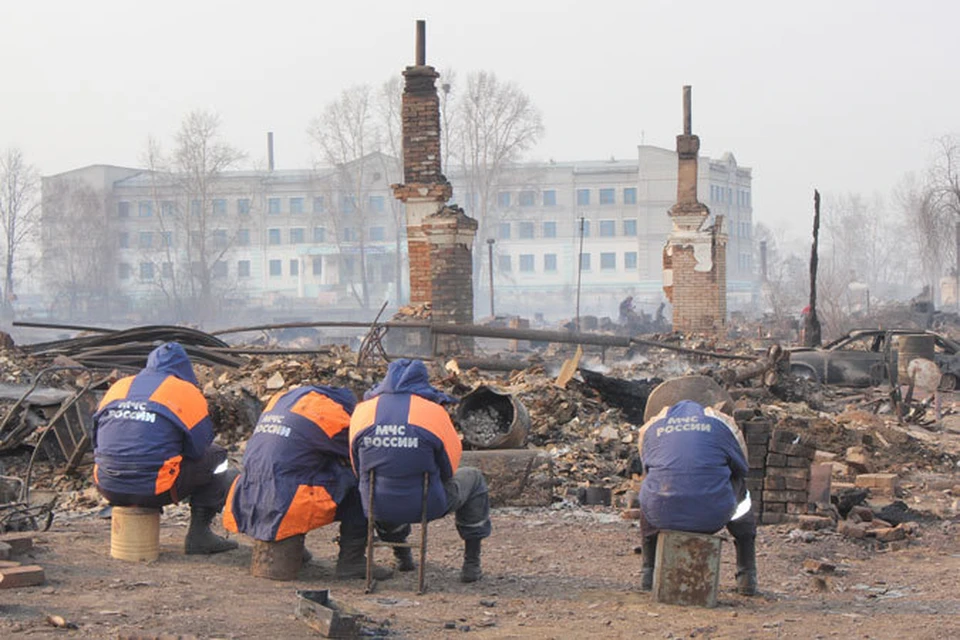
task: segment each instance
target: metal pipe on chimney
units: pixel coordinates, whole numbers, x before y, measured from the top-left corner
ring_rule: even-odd
[[[690,85],[685,85],[683,88],[683,125],[684,135],[692,135],[692,89]]]
[[[425,66],[426,62],[425,49],[426,45],[425,40],[425,20],[416,20],[416,66]]]
[[[275,167],[274,158],[274,139],[273,132],[268,132],[267,135],[268,157],[268,171],[273,172]]]

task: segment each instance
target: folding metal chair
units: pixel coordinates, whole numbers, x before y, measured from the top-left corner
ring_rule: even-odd
[[[425,472],[423,476],[421,512],[421,534],[419,543],[403,542],[391,542],[375,539],[374,487],[375,483],[375,471],[371,470],[369,474],[368,516],[367,544],[366,587],[365,592],[370,593],[374,590],[376,581],[373,577],[374,557],[374,549],[378,547],[419,549],[418,582],[418,595],[424,594],[425,588],[424,581],[425,575],[425,563],[427,543],[427,497],[429,478],[429,473]]]

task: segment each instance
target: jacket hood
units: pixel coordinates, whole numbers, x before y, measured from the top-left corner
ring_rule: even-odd
[[[175,342],[163,343],[149,354],[145,371],[154,371],[174,376],[199,387],[199,384],[188,356],[183,347]]]
[[[357,399],[354,393],[348,388],[323,385],[311,385],[311,389],[329,398],[340,405],[348,415],[352,415],[357,403]]]
[[[411,394],[439,404],[452,404],[458,402],[457,399],[442,392],[430,385],[428,372],[423,362],[419,360],[399,359],[390,363],[385,379],[375,387],[364,394],[364,399],[368,400],[383,394]]]

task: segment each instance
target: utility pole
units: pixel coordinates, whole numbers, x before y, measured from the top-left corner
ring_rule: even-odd
[[[492,238],[487,238],[488,250],[489,281],[490,297],[490,312],[491,318],[495,318],[494,307],[494,283],[493,260],[493,247],[496,240]]]
[[[580,322],[580,305],[581,283],[582,272],[583,250],[584,229],[585,219],[581,214],[579,225],[579,248],[577,265],[578,265],[577,277],[576,300],[576,331],[579,333],[581,329]]]

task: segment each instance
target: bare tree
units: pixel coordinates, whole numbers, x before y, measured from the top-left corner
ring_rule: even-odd
[[[2,225],[3,241],[4,278],[2,296],[2,309],[9,313],[15,295],[14,288],[15,267],[18,253],[36,231],[39,220],[39,175],[35,168],[26,162],[20,149],[10,148],[0,156],[0,225]]]
[[[150,172],[158,222],[162,236],[160,250],[165,255],[169,270],[158,278],[161,288],[174,305],[179,320],[192,315],[199,318],[209,315],[213,308],[212,304],[222,292],[214,288],[218,265],[231,245],[232,235],[220,228],[223,224],[219,219],[225,212],[217,209],[224,202],[216,197],[221,190],[223,173],[234,168],[245,158],[245,154],[221,138],[219,115],[196,109],[185,116],[175,137],[172,151],[166,156],[155,139],[148,142],[146,159]]]
[[[502,172],[509,164],[517,161],[540,140],[544,131],[540,111],[515,83],[500,81],[494,73],[485,71],[469,73],[462,91],[453,86],[445,100],[450,102],[444,114],[449,113],[448,138],[453,163],[457,165],[466,188],[466,210],[484,226],[493,222],[489,220],[491,201]]]
[[[903,237],[911,239],[915,249],[916,260],[922,282],[930,287],[930,291],[938,291],[937,283],[947,264],[951,264],[951,258],[955,258],[954,225],[960,221],[948,207],[940,206],[941,200],[931,184],[921,182],[913,175],[906,175],[894,191],[894,198],[897,203],[903,218],[908,221],[907,232]]]
[[[56,177],[45,184],[42,211],[42,232],[47,239],[43,244],[56,247],[56,266],[47,270],[47,281],[58,304],[66,304],[66,318],[77,318],[84,312],[89,316],[95,304],[98,312],[108,312],[116,250],[116,244],[104,213],[106,209],[105,194],[80,180],[72,180]]]
[[[382,85],[378,95],[377,105],[382,128],[382,144],[383,152],[380,156],[383,172],[389,176],[402,176],[402,95],[403,87],[399,76],[393,76]],[[406,240],[404,232],[406,228],[405,208],[399,199],[390,197],[388,206],[396,233],[394,234],[396,301],[399,305],[405,300],[403,291],[404,269],[403,257]]]
[[[372,88],[367,85],[357,85],[343,91],[336,100],[328,104],[310,126],[308,132],[318,147],[324,164],[333,169],[333,173],[322,181],[327,185],[331,203],[331,220],[334,226],[337,244],[341,255],[341,269],[346,270],[346,276],[352,294],[362,309],[370,307],[367,267],[367,241],[369,186],[367,155],[381,149],[381,125],[377,120]],[[355,255],[360,265],[352,262]]]

